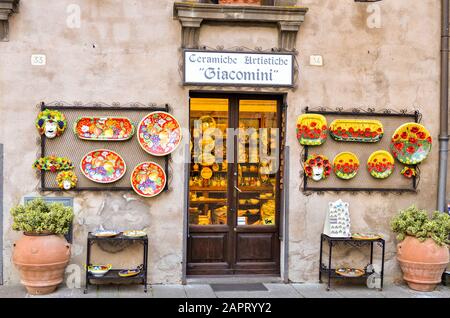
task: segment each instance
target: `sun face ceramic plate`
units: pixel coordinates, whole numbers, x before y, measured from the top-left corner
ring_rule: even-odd
[[[351,179],[356,176],[360,166],[359,161],[356,155],[350,152],[341,152],[334,158],[333,163],[333,168],[336,175],[338,177],[345,180]]]
[[[111,183],[117,181],[122,178],[126,171],[126,166],[125,162],[120,155],[110,150],[104,149],[98,149],[88,153],[83,157],[81,161],[80,166],[81,171],[85,177],[94,182],[101,183]]]
[[[171,114],[164,112],[152,112],[142,119],[138,127],[138,140],[142,148],[151,155],[158,156],[164,156],[170,154],[177,148],[181,141],[181,129],[178,122]]]
[[[357,142],[372,143],[380,141],[383,136],[384,132],[383,126],[381,122],[377,120],[365,120],[343,119],[335,119],[330,125],[329,129],[331,137],[337,141],[350,142]]]
[[[157,195],[162,192],[166,184],[166,175],[163,168],[159,165],[153,162],[143,162],[136,166],[133,171],[131,175],[131,184],[135,192],[139,195],[145,197],[153,197]]]
[[[122,117],[81,117],[74,123],[74,132],[80,139],[96,141],[122,141],[130,139],[133,135],[135,131],[135,127],[128,118]]]
[[[308,156],[307,160],[304,163],[304,169],[306,176],[310,178],[314,181],[319,181],[328,178],[331,173],[332,168],[330,162],[326,156],[317,154],[313,154]]]
[[[431,150],[432,140],[430,133],[424,126],[417,123],[406,123],[401,126],[395,131],[391,141],[390,147],[393,155],[397,160],[404,164],[411,165],[415,165],[420,163],[426,159]]]
[[[325,117],[319,114],[303,114],[298,117],[297,122],[297,127],[296,131],[298,140],[301,145],[317,146],[322,144],[326,141],[328,133],[328,129],[327,122]]]
[[[390,176],[395,168],[395,164],[393,156],[388,152],[383,150],[379,150],[372,153],[369,158],[367,162],[367,167],[370,174],[375,178],[380,179],[384,179]]]

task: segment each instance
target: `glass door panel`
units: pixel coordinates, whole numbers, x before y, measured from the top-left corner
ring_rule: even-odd
[[[279,131],[278,127],[277,100],[239,100],[239,126],[237,134],[237,163],[238,167],[237,190],[237,225],[263,226],[276,225],[276,215],[278,171]]]
[[[190,126],[191,138],[190,142],[191,156],[191,161],[189,185],[190,186],[189,199],[189,224],[194,225],[204,225],[206,226],[227,224],[228,210],[228,165],[226,159],[226,134],[229,122],[228,121],[229,103],[228,99],[208,98],[191,98],[190,103]]]

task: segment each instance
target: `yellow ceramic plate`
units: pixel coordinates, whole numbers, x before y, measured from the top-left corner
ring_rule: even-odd
[[[132,277],[137,275],[141,272],[140,269],[130,269],[128,270],[121,270],[118,274],[119,276],[124,277]]]
[[[199,118],[199,119],[201,122],[202,131],[204,131],[210,128],[215,129],[216,127],[216,122],[213,117],[207,115]]]
[[[383,237],[380,236],[382,235],[371,233],[352,233],[352,239],[357,240],[377,240]]]
[[[320,145],[326,141],[328,130],[327,122],[325,117],[319,114],[311,114],[307,113],[299,116],[297,120],[297,138],[301,145],[317,146]]]
[[[123,236],[130,237],[142,237],[146,236],[146,232],[141,230],[128,230],[123,232]]]
[[[356,155],[350,152],[342,152],[335,156],[333,163],[333,169],[337,177],[347,180],[355,177],[359,169],[360,164],[358,159]]]
[[[201,171],[201,177],[204,179],[210,179],[212,177],[213,173],[211,169],[212,168],[207,167],[203,167]]]
[[[367,162],[367,167],[371,175],[375,178],[380,179],[384,179],[390,176],[394,170],[395,164],[393,156],[388,152],[383,150],[379,150],[372,153],[369,158]]]
[[[354,142],[364,142],[371,143],[380,141],[383,136],[384,132],[383,126],[381,122],[377,120],[366,120],[344,119],[335,119],[330,125],[329,129],[331,137],[337,141]]]
[[[346,268],[338,268],[337,270],[336,268],[336,273],[342,276],[349,277],[360,277],[364,275],[365,273],[366,272],[362,269]]]

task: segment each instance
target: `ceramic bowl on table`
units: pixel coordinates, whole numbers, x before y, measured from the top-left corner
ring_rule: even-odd
[[[137,269],[130,269],[122,270],[117,274],[121,277],[133,277],[139,275],[141,271],[139,268],[135,268]]]
[[[92,235],[98,237],[113,237],[119,235],[120,233],[119,231],[111,230],[97,230],[93,232],[92,231]]]
[[[143,237],[147,235],[145,231],[139,230],[127,230],[122,233],[124,237],[136,238]]]

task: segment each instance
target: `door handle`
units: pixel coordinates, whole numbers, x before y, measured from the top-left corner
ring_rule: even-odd
[[[233,232],[237,232],[237,228],[235,226],[233,230],[235,231]]]
[[[240,193],[242,193],[242,190],[240,189],[236,186],[233,187]]]

